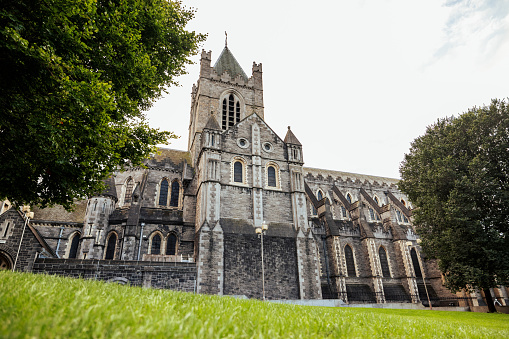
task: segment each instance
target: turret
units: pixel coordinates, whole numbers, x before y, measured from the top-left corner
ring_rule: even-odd
[[[81,241],[80,252],[79,257],[83,259],[102,259],[103,257],[106,236],[107,232],[109,216],[115,208],[115,205],[118,200],[113,176],[109,178],[105,181],[106,187],[104,191],[89,198],[86,211]]]

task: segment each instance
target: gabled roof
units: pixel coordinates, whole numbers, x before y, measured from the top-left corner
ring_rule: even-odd
[[[246,82],[249,79],[229,49],[225,46],[223,50],[215,64],[213,68],[214,68],[216,72],[220,77],[226,70],[232,79],[236,78],[239,73]]]
[[[207,129],[217,130],[221,130],[221,128],[219,124],[213,114],[211,114],[204,128]]]
[[[299,146],[303,146],[295,136],[291,130],[289,125],[288,127],[288,130],[284,140],[285,143],[290,144],[296,145]]]
[[[116,199],[114,200],[118,200],[115,184],[115,182],[112,174],[108,179],[105,180],[106,188],[102,193],[102,195],[107,195],[112,197]]]

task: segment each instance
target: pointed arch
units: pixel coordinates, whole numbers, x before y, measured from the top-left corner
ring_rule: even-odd
[[[167,238],[166,244],[166,255],[176,255],[177,253],[178,242],[178,238],[176,234],[174,233],[170,233]]]
[[[387,254],[385,248],[382,246],[380,246],[379,249],[379,258],[382,271],[382,276],[385,277],[391,277],[390,269]]]
[[[152,254],[157,255],[161,254],[161,248],[163,236],[160,231],[157,231],[153,232],[149,239],[149,254]]]
[[[114,260],[116,255],[117,242],[118,238],[117,233],[113,231],[108,234],[106,242],[106,248],[105,252],[104,259],[109,260]]]
[[[176,178],[172,183],[171,187],[171,191],[170,206],[173,207],[179,207],[180,195],[180,190],[181,186],[178,180]]]
[[[168,196],[169,184],[167,178],[163,178],[160,183],[159,188],[159,197],[158,202],[159,206],[167,206],[168,204]]]
[[[350,277],[355,277],[357,276],[356,272],[354,256],[352,247],[348,244],[346,244],[344,249],[344,253],[347,270],[347,276]]]
[[[242,112],[244,105],[241,95],[237,91],[230,89],[221,94],[220,101],[222,104],[222,122],[221,126],[224,131],[241,121],[242,116]]]
[[[68,250],[67,258],[77,258],[79,244],[80,236],[81,238],[81,233],[79,232],[74,232],[69,239],[70,240],[69,244],[70,242],[69,252]]]
[[[352,195],[348,192],[346,195],[346,199],[351,205],[353,201]]]
[[[381,201],[376,194],[373,196],[373,199],[378,206],[381,206]]]

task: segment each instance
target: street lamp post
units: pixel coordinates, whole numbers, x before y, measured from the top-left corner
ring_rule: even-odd
[[[266,232],[268,228],[268,225],[267,225],[264,220],[261,227],[257,227],[255,230],[258,235],[261,239],[261,253],[262,273],[262,293],[263,299],[265,302],[265,286],[264,281],[265,283],[264,272],[264,252],[263,241],[263,237]]]

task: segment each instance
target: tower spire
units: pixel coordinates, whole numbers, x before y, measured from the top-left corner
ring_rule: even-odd
[[[227,47],[227,33],[225,30],[225,47]]]

